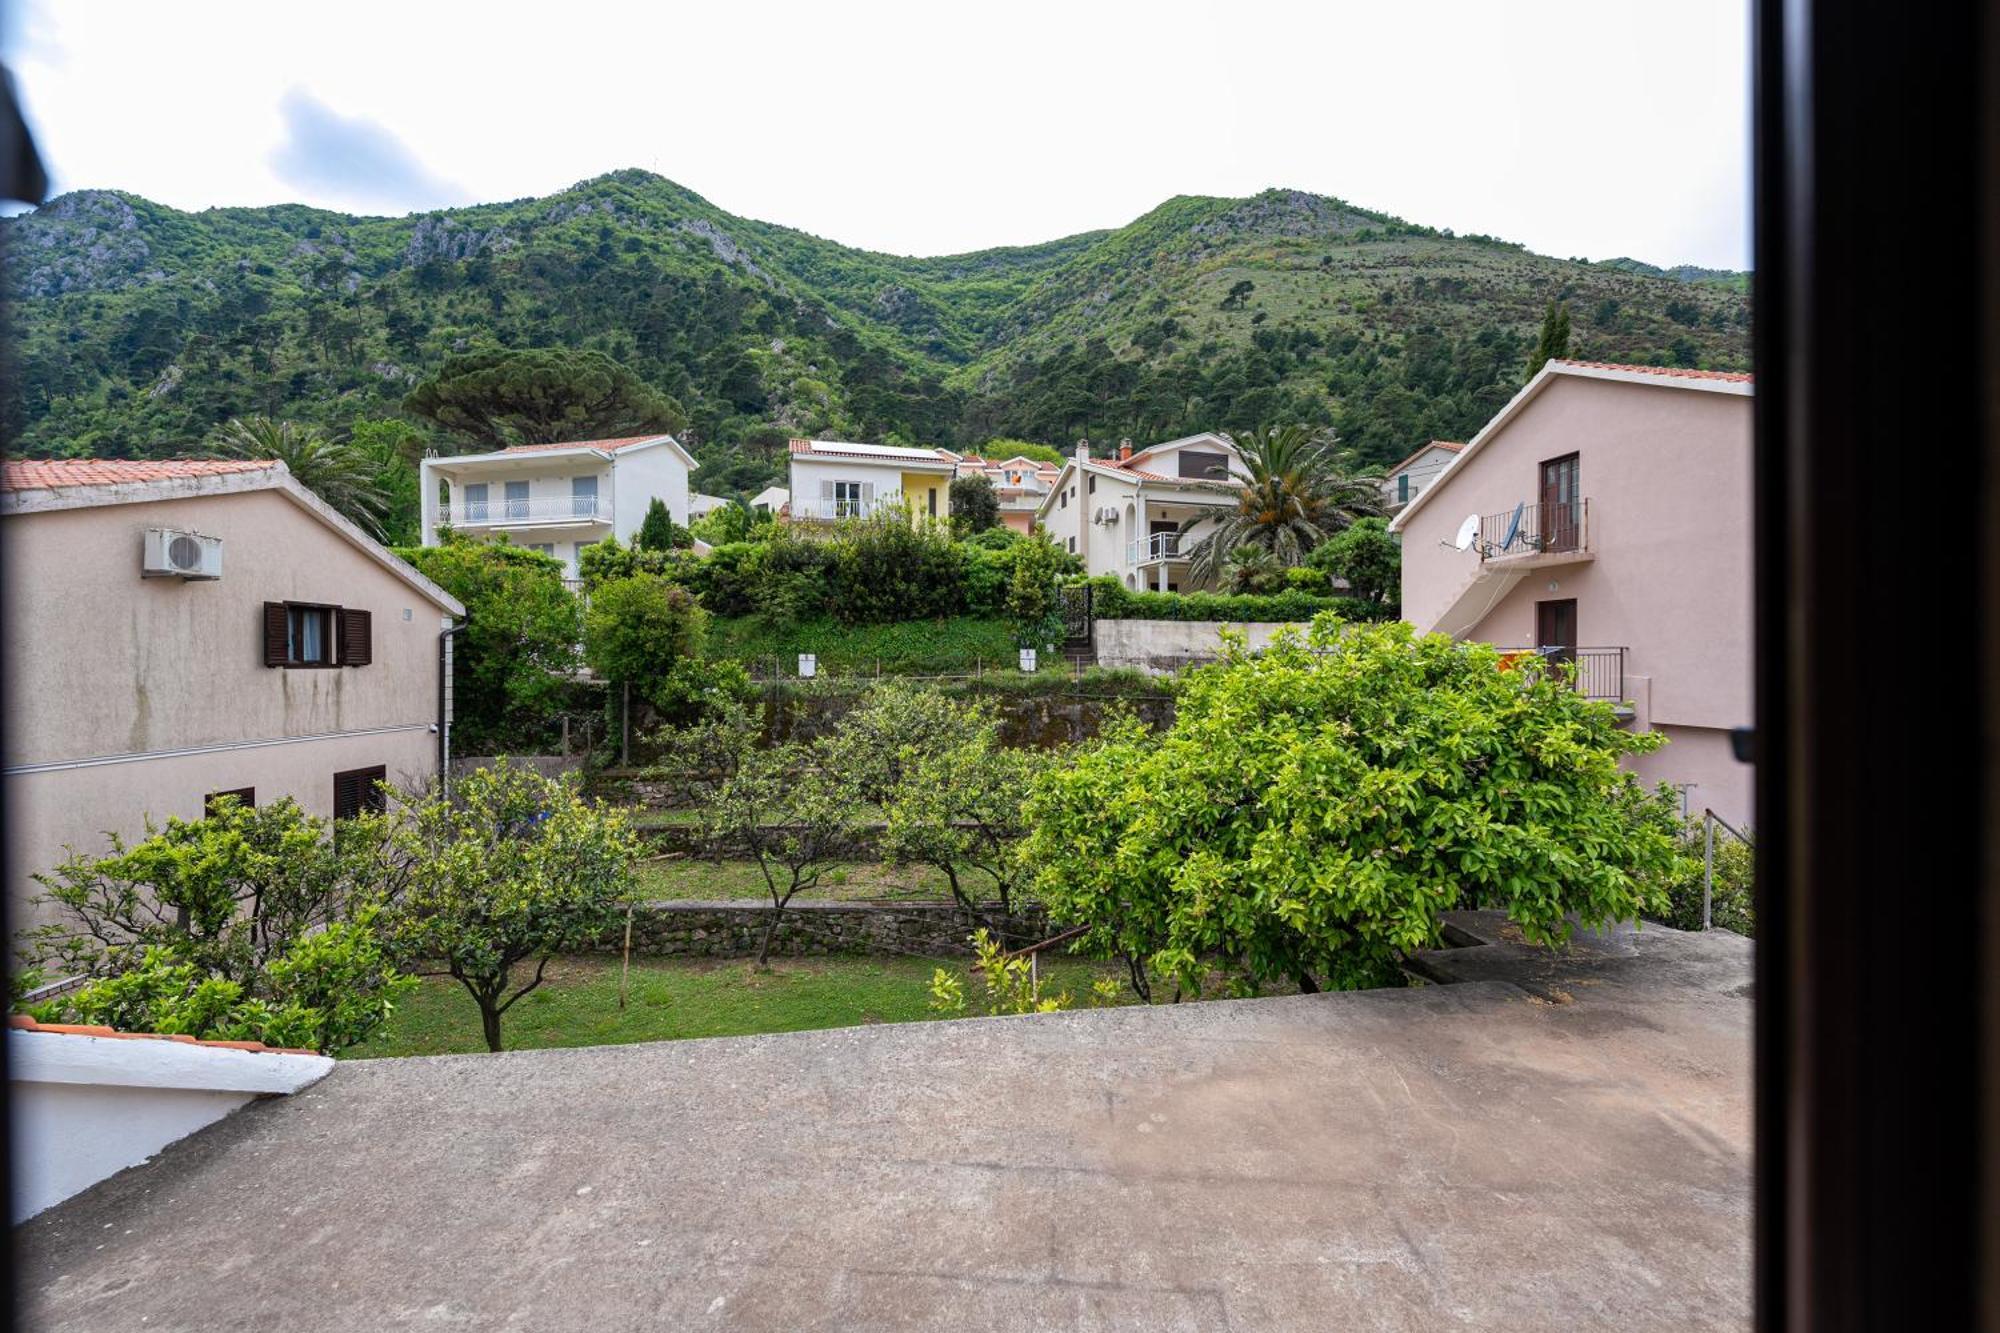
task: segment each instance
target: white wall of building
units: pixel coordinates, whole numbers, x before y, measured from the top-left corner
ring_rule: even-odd
[[[222,1118],[258,1096],[291,1093],[315,1082],[333,1069],[333,1060],[317,1055],[248,1051],[151,1039],[105,1038],[68,1033],[9,1031],[7,1037],[13,1180],[11,1220],[17,1224],[125,1169],[140,1166],[166,1146]]]

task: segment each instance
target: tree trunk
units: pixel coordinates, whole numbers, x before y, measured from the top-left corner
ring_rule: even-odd
[[[502,1052],[501,1025],[501,1014],[497,1007],[487,998],[481,997],[479,1001],[484,1036],[490,1052],[497,1053]]]
[[[766,929],[755,965],[760,969],[768,968],[768,960],[782,912],[782,907],[775,909]]]

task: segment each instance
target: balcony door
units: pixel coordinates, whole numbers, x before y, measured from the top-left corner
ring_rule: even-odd
[[[1536,604],[1536,648],[1545,661],[1552,666],[1570,664],[1576,662],[1578,643],[1576,599],[1540,600]]]
[[[582,518],[596,517],[598,496],[598,477],[594,475],[573,477],[571,481],[572,499],[572,516]]]
[[[463,489],[463,521],[481,523],[488,520],[489,489],[486,483],[467,484]]]
[[[1572,551],[1577,549],[1580,536],[1579,463],[1578,454],[1562,457],[1540,463],[1539,532],[1542,550]]]
[[[510,519],[518,520],[528,518],[530,513],[529,494],[530,483],[525,481],[508,481],[504,483],[504,496],[505,516]]]

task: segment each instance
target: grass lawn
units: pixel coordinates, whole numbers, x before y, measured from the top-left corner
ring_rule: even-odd
[[[946,966],[964,978],[968,961],[870,957],[777,961],[768,972],[758,972],[750,960],[633,959],[626,1009],[618,1009],[619,960],[585,957],[554,960],[541,987],[518,1002],[503,1018],[503,1039],[508,1049],[564,1047],[778,1032],[929,1019],[928,984],[934,967]],[[484,1051],[476,1007],[456,981],[428,977],[375,1036],[342,1054],[349,1059]],[[1094,977],[1124,974],[1120,966],[1059,957],[1041,967],[1045,993],[1067,989],[1084,1005]],[[975,1011],[983,990],[972,982],[967,987]]]
[[[652,900],[686,899],[695,900],[769,899],[765,881],[755,861],[726,860],[718,864],[701,858],[642,862],[634,868],[641,897]],[[803,892],[793,901],[883,899],[915,901],[949,901],[949,886],[940,872],[922,867],[893,868],[872,861],[837,866],[813,891]],[[981,871],[963,879],[970,891],[985,897],[993,881]]]

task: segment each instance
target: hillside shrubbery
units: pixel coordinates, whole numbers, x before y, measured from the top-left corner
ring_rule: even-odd
[[[1321,613],[1330,612],[1354,621],[1380,617],[1383,609],[1356,598],[1334,596],[1295,589],[1269,594],[1166,593],[1128,590],[1111,575],[1091,578],[1093,614],[1099,619],[1242,622],[1308,622]],[[1306,570],[1306,576],[1318,582],[1321,578]]]

